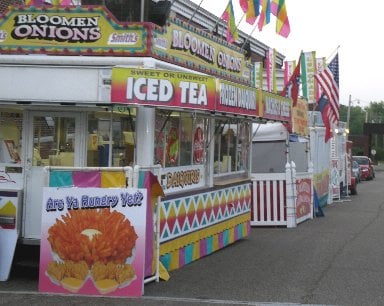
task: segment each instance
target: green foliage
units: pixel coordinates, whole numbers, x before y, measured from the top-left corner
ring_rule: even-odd
[[[367,111],[363,109],[359,106],[351,106],[350,108],[349,129],[350,130],[349,134],[352,135],[363,135],[363,129],[365,120],[366,122]],[[339,113],[340,117],[340,121],[347,122],[348,120],[348,107],[343,105],[341,105]]]
[[[349,119],[349,125],[350,135],[363,135],[364,131],[364,122],[375,123],[384,123],[384,101],[380,102],[371,102],[368,106],[363,108],[359,106],[355,106],[351,105],[349,111],[350,112]],[[375,161],[379,161],[384,160],[384,135],[372,135],[372,141],[371,145],[376,151]],[[340,121],[348,122],[348,106],[340,105]],[[353,145],[352,152],[353,155],[360,155],[363,149]]]

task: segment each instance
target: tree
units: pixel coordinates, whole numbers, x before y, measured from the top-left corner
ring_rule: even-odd
[[[366,118],[367,111],[363,109],[359,106],[351,106],[350,108],[349,129],[349,134],[352,135],[363,135],[363,129]],[[340,121],[347,122],[348,112],[348,107],[341,104],[339,112],[340,120]]]

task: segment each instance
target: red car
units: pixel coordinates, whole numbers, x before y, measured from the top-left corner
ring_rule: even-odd
[[[372,162],[370,158],[366,156],[354,156],[351,158],[359,164],[361,179],[362,180],[371,180],[375,177],[375,173],[374,171]]]

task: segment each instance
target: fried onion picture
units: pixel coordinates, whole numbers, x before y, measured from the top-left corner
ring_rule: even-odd
[[[97,262],[105,264],[109,263],[120,264],[125,264],[127,259],[131,257],[138,236],[130,222],[122,213],[108,209],[90,209],[86,210],[72,210],[61,216],[61,220],[57,218],[55,223],[48,230],[48,240],[51,246],[52,251],[58,255],[60,259],[64,261],[69,260],[76,262],[85,261],[89,269]]]

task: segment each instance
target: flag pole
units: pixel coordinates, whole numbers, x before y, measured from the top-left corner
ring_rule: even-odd
[[[221,16],[219,17],[218,18],[216,22],[212,28],[211,28],[210,32],[212,33],[213,31],[217,26],[220,22],[221,20]],[[229,0],[227,5],[225,7],[226,9],[229,4],[231,0]]]
[[[239,32],[237,31],[239,26],[241,22],[244,18],[244,17],[246,14],[245,12],[243,15],[236,26],[234,33]]]
[[[328,61],[332,56],[333,58],[334,54],[337,54],[340,47],[340,45],[338,45],[334,51],[333,49],[333,51],[327,59],[326,61]]]
[[[254,27],[250,33],[247,37],[247,39],[246,39],[241,47],[241,49],[245,49],[244,48],[246,44],[249,40],[256,29],[257,28],[257,24],[255,21],[255,25]]]
[[[201,6],[201,5],[204,0],[201,0],[199,5],[197,6],[192,15],[189,19],[187,23],[188,26],[190,22],[193,18],[198,10]]]

